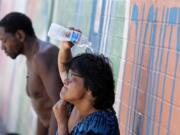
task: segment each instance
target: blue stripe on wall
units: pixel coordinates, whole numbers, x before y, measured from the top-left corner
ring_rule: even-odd
[[[169,19],[175,19],[172,21],[170,21],[166,22],[171,24],[170,30],[170,34],[168,46],[168,49],[170,49],[171,45],[172,34],[173,32],[173,28],[174,20],[176,23],[176,17],[177,19],[176,15],[177,14],[173,12],[175,12],[174,8],[171,8],[170,11],[169,15]],[[160,107],[160,116],[158,128],[158,135],[160,134],[160,132],[161,128],[160,128],[162,120],[162,114],[164,102],[164,94],[166,82],[166,75],[165,75],[163,81],[162,94],[161,92],[162,98],[162,99]],[[164,74],[167,74],[168,65],[169,61],[169,55],[170,51],[169,50],[166,57],[167,61],[166,59],[165,69],[165,73]]]
[[[176,48],[177,52],[180,52],[180,37],[179,39],[180,35],[180,7],[178,11],[179,15],[178,20],[178,25],[177,38],[177,43]]]
[[[159,86],[155,84],[159,82],[156,81],[156,76],[157,76],[155,71],[153,81],[153,88],[151,89],[155,90],[155,94],[154,92],[156,98],[155,99],[154,104],[153,102],[154,106],[154,111],[153,115],[154,113],[152,121],[153,119],[154,123],[152,123],[152,132],[150,133],[154,134],[155,123],[156,117],[156,108],[157,104],[158,90],[155,86]],[[160,45],[162,38],[162,30],[163,26],[161,23],[159,35],[158,38],[159,36],[158,45],[158,51],[156,52],[160,52]],[[157,53],[156,61],[154,65],[153,63],[153,70],[156,71],[157,71],[156,68],[158,64],[159,57],[159,53]],[[163,8],[162,14],[162,18],[161,22],[165,21],[164,20],[164,15],[165,9]],[[159,75],[158,77],[160,77]]]
[[[145,32],[143,33],[144,35],[142,43],[141,44],[141,40],[139,40],[138,45],[137,61],[137,64],[140,58],[140,65],[141,67],[143,62],[144,56],[144,51],[145,47],[144,45],[146,41],[148,31],[149,27],[149,22],[153,22],[153,12],[154,8],[152,4],[149,10],[148,18],[147,19],[148,21],[145,27]],[[132,123],[136,124],[135,118],[136,116],[136,107],[138,96],[138,90],[140,85],[140,81],[142,70],[138,68],[140,67],[136,66],[136,69],[134,79],[134,85],[135,89],[131,89],[133,90],[132,105],[133,103],[133,110],[130,112],[134,114],[132,115],[131,113],[130,117],[132,116],[134,117]],[[153,31],[150,31],[150,36],[152,32]],[[142,44],[142,51],[141,49],[140,45],[141,46]],[[140,34],[140,38],[141,36],[143,34]],[[135,77],[138,76],[138,78]]]
[[[135,23],[136,33],[135,38],[136,36],[135,40],[135,44],[137,42],[138,28],[138,8],[136,4],[135,4],[132,9],[133,9],[131,15],[132,13],[131,17],[131,21]],[[132,28],[130,27],[134,27],[131,25],[133,24],[129,25],[128,34],[128,39],[129,39],[131,34],[131,30]],[[124,68],[123,76],[123,80],[125,80],[125,74],[126,70],[125,69],[127,68]],[[123,95],[124,91],[123,89],[121,93],[121,98],[119,99],[123,99]],[[121,104],[120,107],[119,111],[121,114]],[[126,53],[126,59],[128,57],[128,53]],[[125,67],[127,67],[127,62],[125,62]],[[133,74],[132,70],[131,69],[131,74]],[[123,85],[122,88],[124,87],[124,83],[121,85]],[[127,121],[128,118],[128,114],[126,119]],[[134,49],[134,53],[135,55],[135,51]],[[120,120],[121,122],[121,119]]]
[[[131,20],[135,22],[136,30],[136,37],[135,41],[136,40],[134,44],[134,54],[133,61],[135,60],[136,52],[136,47],[138,35],[138,14],[139,10],[137,5],[133,5],[132,15]],[[126,128],[125,133],[126,135],[129,129],[128,128],[130,124],[130,121],[129,117],[130,119],[130,114],[132,110],[129,110],[132,108],[128,108],[128,113],[126,119]],[[132,94],[130,90],[131,90],[131,85],[130,85],[129,91],[128,106],[129,107],[131,102],[132,98],[131,99]],[[133,75],[134,71],[134,63],[132,66],[131,75],[132,75]],[[133,77],[131,76],[130,83],[131,84],[132,84]],[[141,34],[142,32],[142,25],[141,23],[140,32]],[[145,7],[146,6],[143,6],[143,12]]]
[[[171,119],[172,112],[172,109],[174,101],[174,95],[175,91],[176,79],[177,70],[179,59],[179,54],[180,53],[176,53],[176,61],[174,69],[173,83],[172,86],[172,93],[170,101],[170,107],[168,115],[168,120],[167,135],[171,134],[170,133]],[[176,23],[177,10],[178,12],[177,8],[173,8],[172,10],[171,8],[172,15],[171,13],[172,17],[171,15],[170,20],[170,22],[172,18],[173,20],[172,24],[175,23]],[[180,27],[178,26],[177,35],[176,40],[177,38],[177,42],[176,44],[177,48],[177,52],[178,52],[178,46],[180,42],[179,43],[180,31]],[[178,24],[180,23],[180,9],[179,12],[179,17],[178,22],[179,20]]]
[[[138,92],[139,87],[141,86],[140,82],[142,73],[142,70],[138,68],[143,65],[144,55],[145,46],[147,38],[147,33],[150,32],[150,41],[151,45],[150,56],[148,60],[148,76],[146,81],[146,85],[145,92],[150,91],[150,96],[146,92],[144,107],[144,113],[146,110],[146,98],[148,98],[147,103],[148,101],[148,108],[147,117],[148,115],[146,126],[146,135],[152,134],[156,134],[155,131],[156,116],[156,111],[158,96],[160,76],[161,76],[162,68],[165,68],[165,75],[163,79],[162,90],[161,88],[162,93],[161,94],[162,100],[160,104],[160,116],[158,122],[159,123],[158,128],[158,135],[160,134],[162,121],[163,107],[164,102],[165,98],[164,96],[165,88],[166,84],[169,61],[170,51],[168,51],[166,56],[164,56],[165,45],[167,26],[170,26],[170,35],[168,38],[168,50],[170,50],[172,45],[172,39],[174,26],[178,27],[177,34],[177,39],[176,37],[177,43],[176,48],[177,52],[180,51],[180,36],[180,9],[174,8],[163,8],[162,13],[162,18],[161,22],[164,22],[160,26],[160,31],[158,35],[158,44],[157,53],[155,56],[155,44],[157,36],[157,28],[158,8],[155,13],[153,5],[150,7],[146,26],[145,27],[145,32],[143,32],[143,21],[139,22],[138,19],[138,15],[139,7],[135,3],[132,8],[131,21],[135,24],[136,36],[135,34],[133,61],[138,63],[133,63],[131,73],[129,93],[128,106],[128,112],[126,118],[126,127],[125,134],[130,134],[128,133],[134,132],[139,135],[142,134],[142,130],[144,125],[138,126],[139,120],[136,116],[137,115],[136,111],[137,107],[139,93]],[[168,117],[168,121],[167,134],[170,134],[171,118],[174,99],[174,92],[175,90],[177,69],[179,58],[179,53],[176,53],[176,64],[174,70],[174,76],[172,88],[171,102]],[[142,19],[140,20],[144,20],[145,5],[143,5]],[[165,65],[162,65],[162,58],[167,58]],[[128,33],[130,34],[132,27],[131,25]],[[179,15],[178,21],[177,23],[177,15]],[[143,43],[142,50],[141,47],[142,42]],[[129,35],[128,35],[128,39],[130,39]],[[137,64],[140,63],[140,66]],[[178,22],[178,26],[177,25]]]
[[[160,54],[159,52],[160,56],[160,60],[158,59],[160,63],[159,65],[157,64],[156,70],[158,70],[158,73],[160,73],[161,72],[162,64],[163,50]],[[161,48],[163,48],[165,43],[166,31],[166,24],[164,24],[163,32],[164,30],[163,34],[162,43],[162,47]],[[156,82],[157,82],[155,86],[155,87],[157,91],[157,95],[158,93],[159,87],[159,83],[158,83],[160,79],[160,74],[157,74],[159,75],[156,77],[158,77]],[[168,7],[166,10],[166,15],[165,22],[167,22],[169,11]],[[162,115],[163,114],[160,114],[160,118]],[[160,49],[160,44],[159,43],[159,47]],[[162,112],[161,108],[160,111],[161,112]],[[160,128],[159,126],[158,128]]]
[[[94,25],[95,21],[96,11],[98,7],[97,6],[98,2],[97,4],[98,1],[97,0],[93,0],[93,7],[92,5],[93,10],[92,8],[91,21],[90,26],[89,39],[92,43],[92,47],[96,53],[97,52],[98,52],[100,48],[100,44],[102,35],[102,30],[104,29],[102,29],[105,22],[104,21],[104,16],[106,12],[105,10],[106,2],[108,1],[104,0],[106,1],[103,0],[102,3],[103,1],[102,5],[101,14],[100,25],[98,33],[94,32]]]
[[[157,20],[158,9],[156,9],[155,18],[155,25],[154,23],[152,27],[153,29],[152,37],[151,41],[152,47],[150,51],[150,57],[148,63],[148,71],[152,70],[154,62],[154,54],[155,44],[156,36]],[[148,117],[152,115],[152,107],[153,97],[149,96],[148,97],[148,114],[147,112]],[[154,86],[153,81],[153,74],[149,74],[150,78],[150,83],[149,90],[147,91],[151,91],[153,92],[148,94],[154,95],[154,89],[152,89],[153,84]],[[147,122],[146,130],[146,134],[148,135],[150,134],[151,124],[151,119],[148,119]]]

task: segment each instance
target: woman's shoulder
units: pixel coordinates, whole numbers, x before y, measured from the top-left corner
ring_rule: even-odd
[[[86,122],[87,120],[87,125],[89,122],[90,126],[91,126],[95,128],[97,127],[98,128],[108,129],[115,126],[117,124],[118,124],[116,116],[114,111],[100,111],[93,113],[87,117]]]
[[[96,112],[95,112],[89,115],[85,118],[86,121],[90,120],[92,123],[91,119],[92,120],[95,122],[101,122],[110,121],[116,119],[116,116],[114,111],[98,111]]]
[[[95,112],[89,115],[85,118],[76,126],[76,130],[79,132],[94,133],[94,134],[107,135],[119,135],[119,131],[117,119],[114,111],[97,111],[99,112]],[[117,131],[117,134],[116,133]]]

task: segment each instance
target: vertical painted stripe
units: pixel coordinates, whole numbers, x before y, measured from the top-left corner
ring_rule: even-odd
[[[179,54],[180,52],[180,37],[179,39],[180,35],[180,29],[179,31],[180,27],[180,7],[178,10],[179,15],[178,20],[178,25],[177,23],[178,27],[177,38],[177,44],[176,49]]]
[[[110,18],[111,8],[112,0],[108,0],[105,7],[106,15],[105,13],[104,17],[103,32],[101,40],[100,51],[100,53],[102,53],[106,55],[106,52],[105,54],[106,50],[108,37],[108,34],[107,34],[109,31]]]
[[[160,74],[162,66],[162,62],[163,52],[160,53],[160,50],[163,50],[161,48],[164,48],[165,41],[166,35],[166,24],[164,24],[163,32],[164,30],[163,34],[162,41],[162,47],[161,47],[159,43],[158,54],[160,54],[160,58],[157,59],[156,71],[157,69],[159,74],[158,73],[155,87],[157,91],[157,95],[158,95],[159,87]],[[169,9],[166,9],[166,15],[165,22],[167,22],[168,17]],[[158,67],[158,60],[160,63]],[[162,115],[161,113],[160,115]]]
[[[133,61],[135,61],[136,51],[136,46],[138,35],[138,14],[139,10],[137,5],[135,3],[133,6],[131,19],[132,23],[134,20],[135,24],[136,32],[135,38],[134,49]],[[133,106],[130,106],[131,98],[131,93],[130,89],[132,88],[129,88],[128,103],[128,111],[126,118],[126,127],[125,134],[127,134],[129,129],[128,130],[129,119],[130,113],[130,109],[129,107],[131,107]],[[133,75],[134,64],[133,64],[131,72],[131,75]],[[132,79],[133,77],[131,76],[130,84],[132,84]],[[142,32],[142,27],[140,28],[140,32]],[[144,6],[143,9],[144,11]],[[142,26],[142,24],[140,25]]]
[[[149,83],[148,83],[150,79],[150,76],[148,76],[147,80],[146,80],[146,88],[145,88],[145,92],[147,92],[148,86]],[[159,38],[159,43],[158,43],[160,47],[160,42],[162,39],[161,39],[162,36],[161,35],[163,29],[162,29],[162,25],[161,25],[161,29],[159,35],[160,35],[160,38]],[[148,95],[146,94],[145,99],[144,99],[145,102],[144,102],[144,114],[146,112],[146,99]],[[145,119],[142,125],[142,130],[144,127],[145,124],[144,122],[145,122]],[[150,71],[149,70],[150,70],[150,68],[148,68],[148,74],[150,74]],[[164,12],[163,12],[163,18],[164,18]],[[158,58],[156,63],[158,63]],[[149,67],[149,65],[150,63],[148,64],[148,67]],[[164,32],[164,33],[166,33]],[[159,55],[159,53],[158,54]],[[156,65],[158,65],[156,64]],[[164,11],[164,10],[163,10]],[[163,19],[162,19],[163,20]],[[164,36],[165,37],[165,36]],[[159,48],[158,48],[159,49]]]
[[[154,134],[155,123],[156,119],[156,107],[157,103],[158,91],[157,87],[155,87],[157,82],[156,80],[157,72],[154,73],[153,84],[153,88],[151,88],[155,90],[154,94],[155,98],[155,100],[153,104],[154,104],[154,108],[153,119],[152,119],[154,123],[152,123],[152,133],[151,131],[152,135]],[[161,23],[159,35],[158,46],[158,51],[156,52],[157,54],[156,61],[154,65],[153,63],[153,70],[156,71],[156,68],[158,64],[159,57],[160,45],[162,38],[162,30],[163,26]],[[162,14],[162,18],[161,22],[165,21],[164,20],[164,13],[165,11],[163,7]]]
[[[96,35],[98,34],[94,32],[94,26],[95,16],[96,12],[95,14],[97,2],[96,0],[93,0],[92,8],[91,12],[92,11],[91,15],[90,26],[89,39],[92,43],[92,46],[96,52],[99,50],[99,45],[98,48],[96,43],[95,45],[94,36],[92,36],[96,34]],[[95,47],[96,45],[96,49]]]
[[[152,4],[151,7],[150,7],[147,20],[148,20],[146,26],[145,25],[145,30],[143,39],[142,43],[141,41],[139,41],[138,46],[138,52],[137,60],[138,62],[140,58],[140,64],[139,66],[142,66],[143,61],[144,57],[144,51],[145,47],[144,44],[146,43],[147,35],[149,27],[149,22],[152,22],[153,20],[153,14],[154,8]],[[138,91],[140,84],[141,73],[142,73],[140,68],[137,66],[136,69],[134,79],[134,85],[135,89],[133,91],[133,99],[132,97],[133,101],[132,99],[133,103],[132,101],[133,110],[130,112],[134,114],[132,115],[131,113],[130,117],[132,116],[134,117],[132,123],[133,123],[137,122],[134,120],[136,115],[136,105],[137,103],[136,98],[138,95]],[[151,36],[152,30],[151,28],[150,34]],[[141,48],[141,44],[143,44],[142,46],[142,50]],[[136,77],[137,75],[138,77],[138,78]]]
[[[47,21],[46,19],[47,23],[47,27],[46,29],[47,33],[50,27],[51,23],[53,20],[54,9],[55,1],[54,0],[50,2],[51,6],[50,5],[50,9],[49,13],[50,11]],[[46,41],[50,42],[50,38],[47,34],[46,37]]]
[[[171,134],[170,133],[171,121],[172,109],[174,101],[174,96],[176,83],[176,79],[177,69],[179,61],[179,57],[178,48],[179,50],[178,46],[180,45],[179,39],[180,35],[180,26],[178,26],[177,34],[176,39],[177,40],[176,45],[176,51],[177,49],[176,57],[176,61],[174,69],[174,73],[172,87],[172,92],[170,102],[170,107],[168,115],[168,120],[167,135]],[[171,23],[178,25],[176,24],[177,8],[173,8],[175,9],[172,9],[172,16],[174,17],[170,17],[170,22],[171,20],[172,18],[174,22]],[[180,23],[180,9],[179,11],[179,15],[178,24]]]
[[[174,71],[174,77],[173,75],[174,79],[173,77],[172,91],[170,102],[170,107],[168,115],[168,124],[167,131],[167,135],[170,135],[170,131],[171,127],[170,129],[171,125],[171,121],[172,109],[174,101],[174,96],[176,83],[176,79],[177,69],[179,61],[179,55],[177,52],[176,57],[176,61]]]
[[[148,31],[149,22],[148,24],[147,22],[145,29],[144,37],[142,42],[141,39],[143,36],[140,35],[142,35],[142,31],[140,32],[139,37],[138,46],[137,48],[138,50],[135,50],[136,52],[135,53],[136,54],[136,53],[137,52],[137,57],[136,55],[135,56],[134,57],[134,61],[133,59],[134,63],[136,61],[138,62],[134,64],[136,64],[136,68],[132,68],[135,69],[133,82],[131,83],[132,85],[131,89],[132,93],[131,100],[131,108],[129,118],[129,123],[132,123],[130,124],[129,124],[129,128],[130,130],[131,128],[132,132],[137,132],[132,130],[134,130],[133,127],[133,126],[135,123],[134,119],[136,115],[135,116],[136,112],[135,114],[136,110],[134,109],[136,108],[135,104],[136,98],[136,94],[138,93],[138,89],[139,85],[140,84],[136,83],[140,81],[140,75],[141,77],[140,72],[139,66],[138,63],[140,58],[140,66],[141,64],[142,66],[142,62],[143,58],[142,60],[141,57],[142,56],[144,55],[143,53],[144,47],[142,47],[142,51],[141,50],[141,44],[144,44],[145,41],[147,36],[146,35]],[[142,18],[143,16],[142,20],[144,20],[144,13],[143,15]],[[138,76],[138,81],[136,82],[137,77],[135,76]],[[143,14],[145,10],[145,9],[144,7]],[[141,55],[141,51],[142,53],[142,55]],[[149,20],[149,15],[148,18]],[[145,5],[144,6],[145,8]]]
[[[17,65],[17,61],[13,61],[11,67],[12,65],[11,71],[9,78],[10,78],[9,80],[9,84],[7,88],[7,93],[5,97],[6,103],[5,101],[5,106],[7,106],[6,117],[8,122],[8,119],[13,119],[13,122],[10,122],[10,120],[7,124],[7,128],[10,127],[11,127],[12,130],[16,129],[18,121],[17,123],[18,119],[19,121],[18,117],[18,110],[21,110],[21,107],[19,106],[15,109],[14,109],[10,106],[14,104],[12,103],[15,102],[11,99],[15,99],[11,96],[15,96],[13,94],[15,89],[13,88],[17,87],[16,82],[15,84],[15,79],[17,79],[16,74]],[[19,104],[20,100],[17,100],[16,103]],[[19,93],[20,96],[21,91],[16,92]],[[13,110],[13,115],[12,114],[11,110],[12,112]],[[13,116],[14,114],[16,116]]]
[[[97,2],[96,11],[95,17],[94,28],[94,32],[97,33],[98,33],[100,24],[101,15],[102,15],[101,11],[103,10],[101,10],[102,8],[103,3],[102,5],[103,1],[101,0],[100,0]]]
[[[158,129],[158,135],[160,135],[160,130],[161,130],[160,126],[161,128],[162,116],[164,101],[164,93],[165,89],[166,79],[167,69],[169,61],[169,52],[171,51],[168,51],[167,54],[166,58],[167,58],[165,66],[165,71],[164,75],[165,75],[163,80],[162,93],[161,92],[162,100],[160,106],[160,115]],[[171,25],[170,30],[170,35],[169,39],[168,48],[170,48],[172,35],[173,30]],[[168,23],[168,22],[169,21],[165,22]]]
[[[111,36],[110,32],[112,28],[111,25],[112,27],[112,20],[111,16],[112,12],[112,0],[109,0],[107,4],[108,6],[107,11],[107,15],[108,17],[106,23],[107,21],[106,28],[106,29],[104,33],[105,33],[104,36],[105,41],[104,39],[104,41],[105,45],[104,43],[103,54],[104,54],[108,57],[110,57],[111,53],[112,44],[108,44],[110,40],[111,42],[112,40],[112,34]],[[109,34],[106,34],[107,33]]]
[[[106,12],[105,9],[106,1],[103,1],[102,9],[98,9],[101,10],[102,15],[101,16],[99,29],[98,33],[94,31],[95,24],[96,10],[98,8],[97,5],[97,0],[93,0],[92,12],[91,17],[90,30],[89,35],[89,39],[92,43],[92,47],[96,53],[97,52],[98,52],[100,48],[100,46],[102,35],[103,28],[104,22],[104,20],[102,16],[104,16],[105,12]]]
[[[122,89],[124,84],[123,79],[124,81],[125,75],[125,68],[127,65],[125,61],[125,58],[127,58],[127,53],[128,55],[127,50],[128,40],[126,39],[129,39],[130,29],[131,29],[131,25],[129,25],[129,19],[125,18],[124,29],[123,37],[128,37],[123,40],[122,51],[122,53],[121,58],[122,58],[119,63],[119,67],[118,80],[116,92],[116,98],[115,107],[117,116],[119,120],[119,123],[121,123],[120,115],[119,115],[121,112],[121,108],[122,98],[123,92],[124,90]],[[126,7],[125,14],[126,17],[129,17],[129,12],[130,4],[129,0],[127,0],[125,6]],[[120,100],[119,98],[120,96]]]
[[[80,27],[80,23],[82,19],[82,14],[81,16],[83,8],[83,2],[85,1],[81,0],[78,0],[76,3],[76,12],[75,25],[76,27]]]
[[[157,91],[156,95],[157,94],[158,96],[159,84],[160,83],[158,83],[160,79],[160,74],[162,66],[162,60],[163,52],[161,53],[160,60],[160,65],[158,66],[159,56],[160,53],[158,52],[161,50],[163,50],[159,48],[161,48],[160,44],[157,46],[159,47],[158,50],[157,54],[158,53],[158,57],[156,63],[156,71],[157,69],[159,74],[157,76],[156,85],[155,83],[155,88]],[[163,29],[164,29],[162,40],[162,48],[164,47],[166,34],[166,24],[165,24]],[[167,22],[169,9],[166,9],[166,17],[165,22]],[[159,67],[159,69],[157,68],[158,67]]]
[[[148,61],[148,71],[152,71],[153,66],[154,62],[154,53],[155,47],[156,31],[157,25],[156,21],[157,19],[158,9],[156,9],[155,17],[155,21],[154,21],[155,23],[153,27],[152,25],[153,31],[151,41],[150,43],[152,44],[152,47],[150,51],[150,57]],[[148,88],[147,86],[148,90],[147,88],[146,93],[147,91],[151,93],[149,93],[150,95],[149,97],[148,95],[148,105],[147,116],[150,117],[151,117],[152,113],[152,105],[153,99],[151,95],[155,95],[154,94],[154,90],[152,89],[153,83],[153,74],[150,73],[152,72],[148,72],[148,75],[151,77],[148,77],[150,81],[150,84]],[[146,131],[146,135],[149,135],[150,134],[151,124],[151,119],[148,118],[147,122]]]

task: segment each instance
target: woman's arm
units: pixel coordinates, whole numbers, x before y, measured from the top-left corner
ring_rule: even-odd
[[[61,46],[58,56],[58,66],[60,75],[62,82],[63,80],[63,83],[66,78],[67,70],[66,65],[72,58],[71,48],[73,45],[73,43],[69,42],[62,42],[60,46]]]
[[[58,135],[67,135],[69,134],[68,129],[68,117],[69,117],[68,115],[67,102],[63,101],[64,100],[60,100],[54,105],[53,110],[57,121],[58,127]]]

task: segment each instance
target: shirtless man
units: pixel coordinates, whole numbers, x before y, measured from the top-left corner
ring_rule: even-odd
[[[30,98],[33,106],[38,117],[37,128],[37,135],[55,135],[55,130],[56,132],[57,125],[52,109],[53,105],[59,100],[59,91],[61,90],[62,84],[58,71],[57,60],[59,49],[56,47],[48,43],[42,41],[37,38],[33,29],[31,21],[27,16],[21,13],[15,12],[11,12],[4,17],[0,21],[0,33],[1,47],[7,55],[14,59],[21,54],[27,58],[27,67],[28,71],[27,76],[27,94]]]

